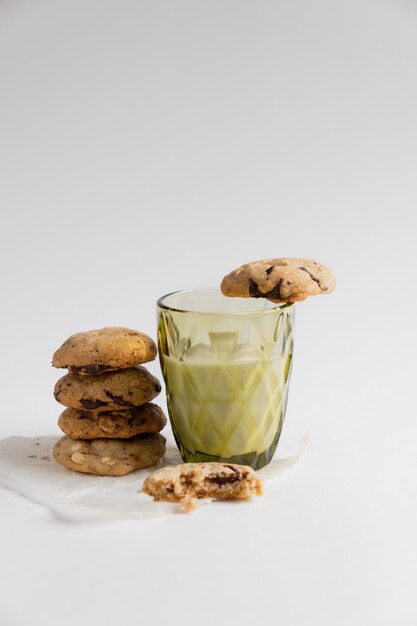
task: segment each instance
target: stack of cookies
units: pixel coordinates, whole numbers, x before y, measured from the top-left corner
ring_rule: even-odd
[[[119,476],[155,464],[165,454],[165,438],[159,433],[166,424],[166,418],[161,408],[150,401],[161,392],[160,382],[141,364],[154,360],[157,353],[156,345],[150,337],[138,331],[113,327],[74,334],[54,354],[52,364],[58,368],[66,368],[70,371],[56,383],[54,392],[55,400],[67,407],[59,417],[58,425],[65,434],[55,445],[53,453],[56,460],[70,470],[104,476]]]

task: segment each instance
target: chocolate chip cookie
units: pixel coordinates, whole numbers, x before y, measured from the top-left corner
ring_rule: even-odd
[[[141,406],[131,408],[126,410],[97,412],[93,411],[84,411],[68,408],[59,416],[58,425],[65,434],[74,439],[121,438],[130,438],[141,433],[153,433],[161,431],[167,423],[166,417],[160,407],[152,403],[148,403]]]
[[[142,490],[157,501],[177,502],[183,504],[188,508],[192,507],[194,499],[206,498],[223,499],[244,499],[254,495],[262,495],[262,483],[252,468],[242,465],[208,462],[204,463],[187,463],[180,465],[166,467],[156,471],[146,478]]]
[[[156,433],[136,436],[125,440],[111,439],[75,440],[69,437],[65,436],[57,441],[53,450],[53,455],[56,461],[73,471],[104,476],[122,476],[130,472],[150,466],[156,463],[165,454],[165,438],[161,435]]]
[[[131,368],[108,372],[94,376],[83,376],[70,372],[57,381],[54,391],[55,399],[65,406],[83,411],[111,411],[130,408],[142,405],[152,400],[161,390],[161,386],[158,380],[143,365]]]
[[[331,293],[335,288],[335,279],[330,269],[314,260],[295,258],[275,258],[256,261],[243,265],[223,278],[221,285],[221,291],[225,296],[236,297],[242,297],[265,298],[276,303],[290,303],[305,300],[308,296]]]
[[[69,337],[54,354],[52,364],[57,368],[68,368],[75,373],[82,375],[93,375],[108,371],[126,368],[154,360],[157,353],[156,345],[150,337],[139,331],[118,327],[109,327],[101,329],[77,333]]]

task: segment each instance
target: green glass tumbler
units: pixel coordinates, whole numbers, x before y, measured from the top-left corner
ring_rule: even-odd
[[[186,462],[217,461],[250,465],[253,469],[259,469],[269,463],[275,452],[284,422],[292,363],[293,345],[294,304],[277,305],[263,299],[227,298],[217,288],[180,291],[166,295],[158,300],[158,342],[160,363],[166,387],[167,405],[174,437],[182,457]]]

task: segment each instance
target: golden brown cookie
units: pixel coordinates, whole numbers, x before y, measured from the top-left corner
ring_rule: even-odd
[[[143,365],[131,368],[109,372],[93,376],[80,376],[74,373],[68,373],[56,382],[54,393],[55,399],[66,407],[87,411],[111,411],[143,405],[156,397],[161,390],[161,386],[158,380]]]
[[[121,438],[130,438],[139,434],[160,432],[167,423],[165,415],[160,407],[152,403],[147,403],[141,406],[125,410],[96,412],[92,411],[84,411],[68,408],[59,416],[58,425],[65,434],[74,439]]]
[[[314,260],[295,258],[276,258],[256,261],[243,265],[223,278],[221,285],[221,291],[225,296],[234,297],[242,297],[265,298],[276,303],[288,303],[301,301],[312,295],[327,294],[332,292],[335,288],[335,279],[330,269]]]
[[[113,439],[75,440],[66,436],[57,441],[53,450],[53,455],[56,461],[73,471],[104,476],[121,476],[133,471],[153,465],[165,454],[165,438],[157,433],[141,435],[128,439],[119,440]]]
[[[208,462],[201,463],[189,463],[173,466],[168,466],[156,471],[145,479],[143,491],[158,501],[177,502],[191,508],[194,499],[206,498],[223,499],[244,499],[254,495],[262,495],[262,483],[253,469],[248,466],[242,465]]]
[[[93,375],[108,371],[126,368],[154,360],[158,351],[153,340],[145,334],[138,331],[119,327],[108,327],[103,329],[81,332],[70,336],[54,354],[52,364],[57,368],[68,368],[81,375]]]

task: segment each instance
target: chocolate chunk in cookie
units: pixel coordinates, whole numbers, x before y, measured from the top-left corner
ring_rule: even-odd
[[[262,483],[252,468],[242,465],[208,462],[204,463],[187,463],[180,465],[166,467],[158,470],[146,478],[142,490],[157,501],[177,502],[183,504],[188,508],[192,508],[194,499],[206,498],[223,499],[244,499],[254,495],[262,495]]]
[[[65,436],[57,441],[53,450],[53,455],[56,461],[73,471],[90,474],[105,476],[121,476],[133,471],[153,465],[165,454],[165,438],[161,435],[156,433],[141,435],[124,440],[111,439],[75,440],[69,437]]]
[[[80,375],[96,375],[108,371],[126,368],[154,360],[158,351],[153,340],[145,334],[138,331],[125,328],[109,327],[101,329],[78,333],[70,336],[54,354],[52,364],[58,368],[67,368]]]
[[[84,411],[68,408],[59,416],[58,425],[65,434],[74,439],[121,438],[130,438],[139,434],[159,432],[163,429],[167,422],[165,415],[160,407],[152,403],[147,403],[141,406],[123,410],[97,412],[93,411]]]
[[[234,297],[240,297],[265,298],[276,303],[290,303],[305,300],[308,296],[331,293],[335,288],[335,279],[330,269],[314,260],[295,258],[276,258],[256,261],[243,265],[223,278],[221,285],[221,291],[225,296]]]
[[[55,399],[65,406],[82,411],[111,411],[123,409],[128,409],[145,404],[158,395],[161,390],[161,386],[158,380],[143,365],[131,368],[109,372],[93,376],[80,376],[74,373],[67,374],[57,381],[54,391]]]

